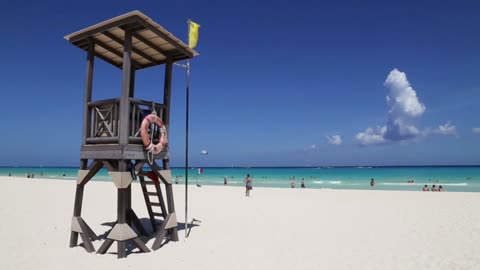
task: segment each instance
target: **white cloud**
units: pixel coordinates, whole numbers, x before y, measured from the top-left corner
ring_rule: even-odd
[[[338,145],[342,144],[342,140],[340,135],[335,135],[331,136],[326,136],[327,139],[329,144]]]
[[[449,122],[445,123],[447,124],[441,125],[437,128],[432,131],[435,133],[445,135],[455,135],[457,134],[456,129],[456,127]]]
[[[388,104],[390,108],[389,114],[392,114],[395,118],[399,116],[403,116],[414,117],[420,116],[424,113],[426,109],[425,105],[420,102],[417,96],[416,92],[411,86],[409,82],[405,73],[401,72],[397,69],[393,69],[389,74],[387,78],[384,83],[385,86],[390,89],[389,95],[386,98]]]
[[[312,144],[310,147],[310,149],[314,150],[317,149],[317,145],[316,144]]]
[[[411,123],[413,118],[420,117],[426,111],[426,106],[420,102],[416,92],[411,86],[405,73],[395,69],[390,72],[383,85],[389,89],[386,101],[389,109],[385,126],[376,129],[368,128],[363,132],[356,134],[355,138],[360,144],[365,145],[379,144],[391,141],[401,141],[413,139],[422,135],[418,128]]]
[[[480,127],[474,127],[473,129],[472,127],[472,132],[475,133],[480,134]]]
[[[386,142],[385,138],[384,140],[384,135],[386,130],[386,126],[379,128],[375,130],[371,128],[368,128],[363,132],[356,134],[355,139],[362,145],[368,145],[381,144]]]

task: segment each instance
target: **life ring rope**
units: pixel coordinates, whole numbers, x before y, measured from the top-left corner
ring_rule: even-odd
[[[167,146],[168,141],[167,136],[167,131],[165,126],[161,118],[157,116],[155,112],[153,112],[145,117],[142,121],[140,129],[141,133],[142,141],[147,151],[147,155],[149,163],[152,164],[153,162],[153,156],[163,151]],[[155,124],[160,130],[160,135],[159,142],[156,144],[153,143],[154,128]],[[150,127],[150,135],[148,130]]]

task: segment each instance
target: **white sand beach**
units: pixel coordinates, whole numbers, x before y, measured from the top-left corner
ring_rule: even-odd
[[[179,230],[180,242],[170,242],[157,251],[148,253],[130,253],[126,259],[117,259],[115,243],[106,255],[90,254],[81,247],[69,248],[70,226],[75,190],[75,181],[12,178],[2,177],[0,181],[0,255],[0,269],[150,269],[154,268],[171,269],[289,269],[379,269],[384,270],[402,269],[480,269],[480,193],[445,193],[396,191],[366,191],[254,188],[251,197],[245,197],[243,188],[217,186],[189,187],[189,221],[193,218],[201,220],[200,224],[192,229],[189,238],[184,242],[184,229]],[[86,185],[82,215],[98,236],[111,228],[102,224],[116,221],[116,188],[111,182],[91,182]],[[139,183],[134,183],[132,191],[133,208],[140,218],[148,218]],[[175,201],[179,223],[184,221],[184,185],[175,185]],[[96,249],[102,244],[101,240],[93,242]],[[153,240],[149,240],[147,246],[151,247]]]

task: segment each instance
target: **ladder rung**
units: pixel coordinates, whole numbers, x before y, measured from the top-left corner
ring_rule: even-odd
[[[144,192],[144,194],[151,196],[157,196],[158,194],[154,192]]]
[[[163,214],[161,213],[152,212],[153,216],[156,216],[163,217]]]
[[[160,208],[161,204],[160,203],[154,202],[150,202],[149,205],[154,206],[159,206]]]
[[[152,181],[141,181],[140,183],[143,185],[154,185],[156,184]]]

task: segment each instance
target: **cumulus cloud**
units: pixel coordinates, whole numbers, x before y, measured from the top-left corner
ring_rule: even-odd
[[[312,144],[310,147],[310,149],[314,150],[317,149],[317,145],[316,144]]]
[[[335,135],[331,136],[326,136],[327,139],[329,144],[338,145],[342,144],[342,140],[340,135]]]
[[[413,119],[422,116],[426,109],[426,106],[420,102],[416,92],[410,84],[405,73],[395,69],[389,73],[383,85],[388,88],[389,92],[386,97],[386,101],[389,108],[385,126],[376,129],[368,128],[363,132],[356,134],[355,139],[362,145],[366,145],[379,144],[391,141],[400,141],[412,139],[418,137],[423,133],[416,127],[412,124]]]
[[[371,128],[368,128],[363,132],[356,134],[355,139],[362,145],[368,145],[381,144],[387,142],[385,141],[384,137],[386,130],[386,126],[380,128],[380,127],[375,130]]]
[[[441,125],[437,128],[432,131],[435,133],[445,135],[455,135],[457,134],[456,129],[456,127],[449,122],[445,123],[447,124]]]
[[[478,134],[480,134],[480,127],[474,127],[473,129],[472,127],[472,132]]]

